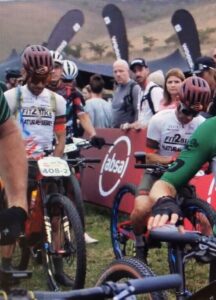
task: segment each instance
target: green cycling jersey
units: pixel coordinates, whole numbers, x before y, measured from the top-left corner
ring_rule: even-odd
[[[184,150],[182,150],[178,158],[163,175],[161,179],[173,185],[177,190],[187,183],[197,173],[204,163],[211,161],[214,156],[216,156],[216,116],[207,120],[200,125],[192,135]]]
[[[10,116],[10,110],[4,95],[3,91],[0,88],[0,125],[4,123]]]

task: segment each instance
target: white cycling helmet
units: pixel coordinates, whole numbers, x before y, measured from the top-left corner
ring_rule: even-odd
[[[62,65],[63,65],[63,55],[57,51],[50,50],[50,53],[53,59],[54,63],[58,63]]]
[[[77,77],[78,73],[78,69],[76,64],[73,62],[69,60],[64,60],[63,62],[63,66],[62,79],[65,80],[69,80],[67,81],[73,80]]]

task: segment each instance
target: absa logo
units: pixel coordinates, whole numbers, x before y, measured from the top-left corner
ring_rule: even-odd
[[[120,184],[121,180],[125,173],[127,168],[131,152],[131,144],[130,139],[126,136],[122,136],[115,140],[114,145],[110,148],[105,157],[101,167],[99,178],[99,191],[101,195],[105,197],[111,194],[117,187]]]

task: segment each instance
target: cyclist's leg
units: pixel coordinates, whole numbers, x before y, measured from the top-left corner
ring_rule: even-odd
[[[143,237],[144,230],[145,232],[147,219],[151,211],[152,205],[150,201],[149,194],[149,192],[152,186],[156,179],[156,177],[151,174],[149,174],[146,172],[143,177],[137,191],[137,195],[135,199],[134,207],[130,217],[133,226],[133,230],[135,235],[136,247],[136,256],[142,259],[144,259],[146,254],[147,249],[146,246],[146,242]]]

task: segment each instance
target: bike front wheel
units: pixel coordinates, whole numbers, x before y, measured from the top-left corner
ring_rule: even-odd
[[[128,203],[128,199],[134,199],[136,194],[136,185],[128,183],[122,186],[118,191],[114,199],[112,207],[111,216],[110,233],[111,231],[111,239],[114,253],[116,258],[121,258],[125,256],[133,256],[134,246],[133,236],[134,236],[132,227],[131,222],[127,213],[123,213],[121,210],[123,203]]]
[[[103,272],[100,276],[96,284],[98,286],[104,284],[104,283],[109,281],[116,282],[124,282],[130,279],[136,279],[155,276],[155,275],[151,269],[145,264],[141,261],[135,258],[128,258],[124,257],[124,258],[113,261]],[[166,293],[161,291],[156,291],[158,292],[153,292],[147,295],[148,294],[145,295],[137,296],[137,299],[143,299],[162,300],[167,299]]]
[[[51,226],[50,235],[49,234],[49,227],[46,231],[46,236],[47,236],[44,247],[45,261],[44,259],[49,287],[53,290],[58,290],[61,286],[56,279],[56,261],[58,260],[64,273],[73,282],[72,289],[79,289],[84,287],[86,271],[86,251],[82,224],[78,213],[75,207],[68,198],[59,194],[53,194],[48,196],[46,207]],[[50,237],[52,243],[48,242]],[[47,248],[49,244],[49,250]],[[45,222],[46,224],[46,217]]]

